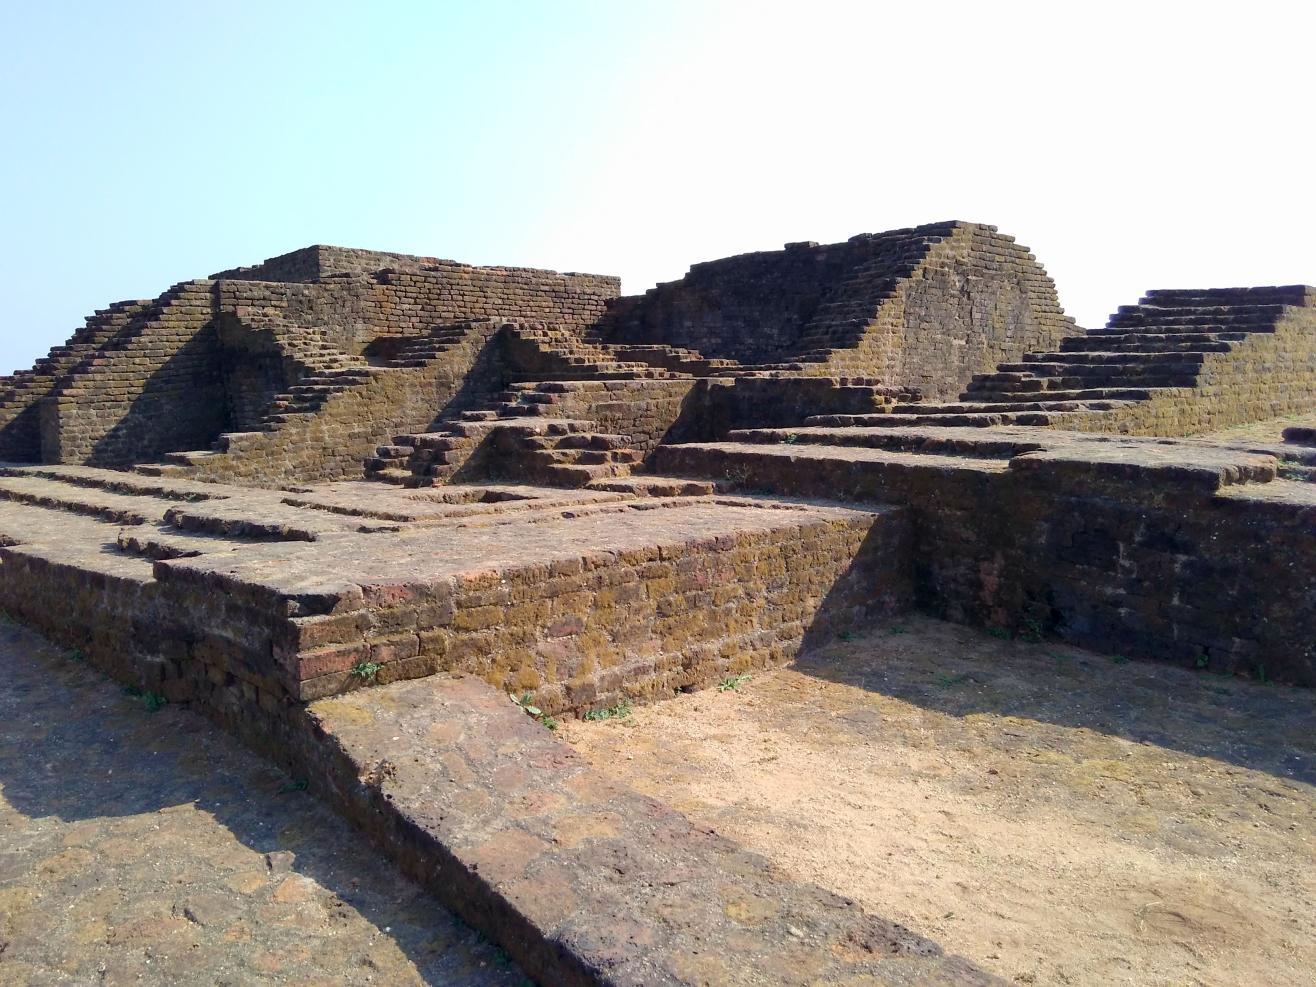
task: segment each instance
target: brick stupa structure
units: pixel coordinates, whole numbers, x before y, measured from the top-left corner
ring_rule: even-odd
[[[1190,437],[1257,420],[1316,411],[1316,288],[1301,287],[1155,291],[1084,332],[1060,309],[1053,283],[1029,251],[987,225],[953,222],[711,261],[640,296],[620,297],[618,279],[317,246],[172,287],[156,299],[114,303],[0,391],[0,606],[134,687],[196,706],[302,777],[375,836],[401,864],[546,983],[992,983],[992,978],[926,940],[777,869],[662,805],[602,779],[534,720],[706,687],[911,608],[958,621],[1048,636],[1114,654],[1316,685],[1316,434],[1300,427],[1276,444],[1197,441]],[[769,910],[737,909],[700,890],[709,873]]]

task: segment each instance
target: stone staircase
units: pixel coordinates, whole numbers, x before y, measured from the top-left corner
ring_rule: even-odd
[[[956,403],[897,403],[890,414],[813,416],[805,424],[820,426],[854,425],[871,427],[1036,425],[1092,431],[1119,430],[1121,420],[1143,403],[1159,399],[1194,400],[1207,386],[1209,373],[1250,341],[1275,333],[1277,325],[1296,309],[1316,304],[1312,288],[1294,287],[1151,291],[1136,305],[1120,307],[1106,327],[1063,339],[1057,352],[1025,353],[1020,361],[1000,364],[994,372],[976,375]]]
[[[513,375],[523,380],[548,380],[668,378],[689,375],[684,372],[675,372],[639,359],[625,359],[610,345],[592,342],[571,330],[544,324],[513,324],[508,326],[508,340],[514,366]],[[632,355],[651,354],[649,347],[631,347]],[[685,351],[691,355],[688,362],[694,363],[697,356],[693,351]],[[674,362],[681,362],[678,355],[671,358]]]
[[[220,434],[209,450],[182,451],[165,454],[160,463],[141,464],[133,468],[137,472],[154,476],[186,476],[191,469],[242,448],[251,438],[279,431],[294,423],[304,423],[322,411],[326,404],[372,382],[382,376],[428,365],[465,340],[469,326],[462,324],[442,327],[404,344],[384,366],[373,366],[364,358],[345,353],[315,336],[299,346],[296,359],[310,369],[310,373],[287,391],[276,396],[256,430]]]
[[[409,487],[425,487],[472,480],[500,479],[574,489],[585,488],[657,496],[705,495],[714,492],[716,485],[707,481],[639,474],[643,458],[628,436],[601,431],[594,421],[570,416],[562,407],[578,381],[544,381],[513,384],[495,409],[467,411],[432,432],[396,435],[390,444],[380,446],[365,465],[366,478]]]
[[[134,321],[146,315],[152,308],[153,300],[128,300],[114,303],[88,317],[85,325],[65,344],[54,347],[30,368],[0,378],[0,458],[40,458],[40,440],[37,401],[55,391],[67,376],[133,325]]]

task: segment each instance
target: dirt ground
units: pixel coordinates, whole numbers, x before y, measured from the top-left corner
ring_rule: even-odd
[[[1282,434],[1285,428],[1297,425],[1316,426],[1316,414],[1303,413],[1236,426],[1197,437],[1204,440],[1228,444],[1255,443],[1283,444]]]
[[[566,723],[562,733],[596,765],[776,860],[800,877],[820,883],[1020,984],[1309,986],[1316,964],[1316,728],[1312,693],[1151,664],[1119,661],[1056,644],[1011,642],[929,619],[910,618],[875,634],[832,647],[787,669],[759,674],[730,688],[693,694],[604,721]]]
[[[91,668],[72,660],[32,633],[0,621],[0,984],[9,987],[61,984],[82,985],[439,985],[459,987],[519,987],[529,982],[499,951],[399,874],[359,834],[291,780],[192,713],[168,706],[154,711]]]

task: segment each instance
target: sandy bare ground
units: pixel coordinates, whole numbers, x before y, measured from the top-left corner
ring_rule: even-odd
[[[1316,722],[1313,693],[1142,663],[1125,663],[1054,644],[1006,642],[954,625],[913,617],[883,632],[834,647],[790,669],[758,675],[732,689],[694,694],[602,722],[571,722],[563,732],[593,763],[783,863],[797,875],[832,888],[1021,984],[1308,986],[1316,968]]]

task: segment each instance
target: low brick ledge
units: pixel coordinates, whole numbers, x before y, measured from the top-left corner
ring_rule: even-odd
[[[298,753],[311,784],[381,843],[400,865],[465,919],[499,943],[537,982],[555,987],[697,985],[992,985],[1004,983],[898,924],[864,913],[854,902],[785,875],[766,859],[593,770],[584,758],[511,703],[506,696],[475,677],[439,675],[318,701],[308,707]]]

